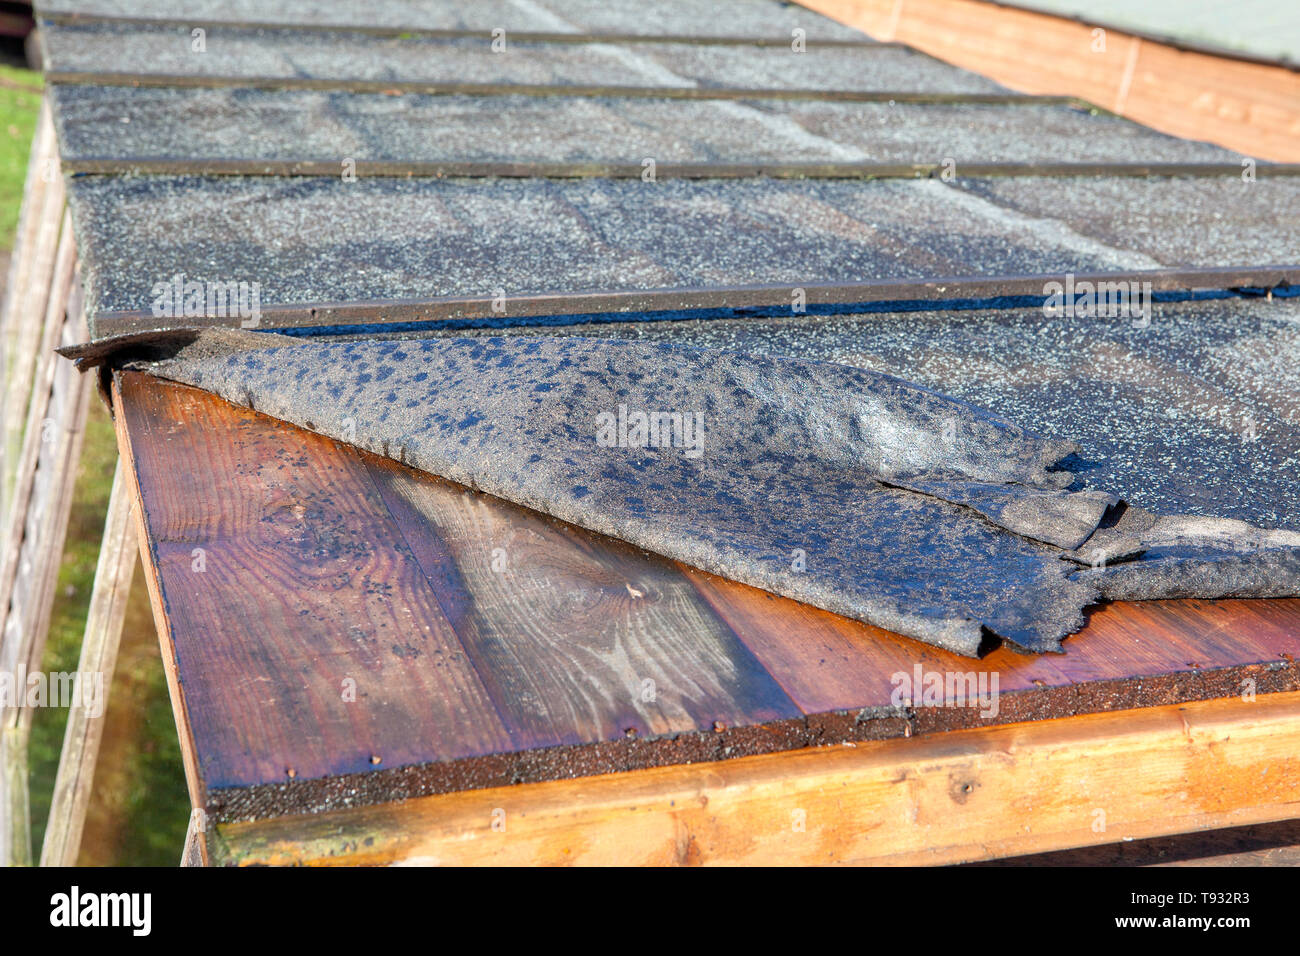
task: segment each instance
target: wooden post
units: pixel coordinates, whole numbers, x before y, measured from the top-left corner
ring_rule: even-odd
[[[0,347],[3,351],[4,386],[0,391],[3,402],[0,417],[3,433],[0,455],[4,462],[0,473],[0,514],[10,515],[14,500],[24,431],[23,426],[37,368],[42,325],[52,287],[65,198],[63,181],[58,173],[57,144],[48,104],[42,108],[33,144],[4,305],[0,315]]]
[[[206,814],[201,808],[195,808],[192,812],[188,826],[181,857],[180,867],[202,867],[208,865],[206,846]]]
[[[44,866],[71,866],[76,864],[95,771],[109,693],[113,677],[137,553],[133,513],[134,500],[123,473],[123,464],[119,459],[115,472],[78,670],[77,685],[91,675],[102,681],[102,690],[97,699],[99,714],[88,714],[79,690],[69,714],[40,863]]]
[[[83,341],[87,334],[80,295],[69,308],[75,282],[76,249],[69,220],[65,217],[41,336],[13,498],[0,554],[0,670],[16,675],[39,671],[47,634],[93,381],[52,352],[56,346]],[[0,710],[0,864],[29,864],[31,857],[27,770],[27,745],[32,712],[19,699]]]

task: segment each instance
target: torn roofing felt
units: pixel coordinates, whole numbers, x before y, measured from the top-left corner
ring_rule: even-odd
[[[1024,652],[1059,651],[1062,638],[1083,626],[1082,608],[1104,598],[1277,596],[1300,595],[1300,533],[1257,529],[1236,520],[1152,515],[1099,490],[1074,491],[1063,462],[1079,449],[1071,442],[1038,437],[983,410],[891,376],[843,365],[627,340],[548,336],[365,341],[305,341],[263,333],[212,330],[167,334],[167,345],[137,335],[113,356],[111,342],[68,351],[85,367],[107,360],[212,391],[227,400],[694,566],[963,654],[976,655],[994,634]]]

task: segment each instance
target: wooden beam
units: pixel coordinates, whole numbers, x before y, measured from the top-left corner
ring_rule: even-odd
[[[191,814],[181,854],[180,867],[201,867],[207,865],[205,830],[205,816],[202,810],[194,809]]]
[[[10,603],[27,528],[29,508],[36,484],[36,475],[49,432],[46,425],[48,412],[56,394],[55,384],[60,360],[53,350],[60,345],[64,322],[63,314],[70,291],[76,256],[70,218],[65,214],[55,269],[50,281],[64,290],[49,305],[38,327],[42,331],[39,343],[34,350],[36,364],[30,397],[24,404],[25,420],[22,430],[22,448],[17,462],[15,486],[5,517],[3,550],[0,554],[0,647],[5,646],[5,637],[12,608]],[[0,663],[6,662],[4,656],[0,655]]]
[[[1300,692],[1245,699],[1235,698],[738,759],[415,799],[397,804],[218,826],[209,831],[209,853],[220,864],[782,864],[805,863],[944,864],[1300,817]]]
[[[0,456],[4,460],[0,478],[0,514],[10,515],[15,497],[25,418],[36,372],[44,317],[55,269],[65,197],[63,181],[58,172],[57,144],[48,103],[42,106],[31,153],[14,250],[0,318],[0,344],[4,382],[1,392],[0,427],[4,428]]]
[[[1205,866],[1300,866],[1300,818],[1296,819],[1134,840],[982,862],[970,865],[992,867],[1088,866],[1092,867]]]
[[[1300,73],[1283,67],[1184,50],[1108,28],[1096,35],[1097,27],[1067,19],[973,0],[800,0],[802,5],[866,32],[877,40],[901,42],[1025,93],[1075,96],[1159,130],[1182,137],[1213,142],[1252,158],[1286,162],[1300,161]]]
[[[137,545],[145,572],[152,613],[159,640],[161,657],[180,746],[192,814],[202,814],[205,801],[194,745],[194,736],[188,720],[184,694],[176,670],[176,658],[172,629],[159,583],[157,565],[153,555],[148,520],[142,501],[131,436],[121,413],[123,406],[119,383],[115,377],[110,390],[120,462],[125,463],[129,495],[132,501]]]
[[[46,311],[35,385],[29,406],[14,500],[0,554],[0,670],[16,675],[40,670],[66,531],[92,382],[52,352],[56,346],[84,340],[87,332],[79,296],[70,310],[76,253],[70,222],[65,221]],[[29,807],[27,781],[27,744],[32,715],[32,708],[14,703],[0,710],[0,863],[24,864],[31,862]]]
[[[100,712],[91,716],[82,704],[83,698],[78,692],[69,713],[41,858],[41,866],[73,866],[77,861],[83,827],[94,779],[100,740],[137,556],[133,503],[120,458],[115,471],[78,669],[78,684],[89,675],[96,675],[103,685],[97,701]]]

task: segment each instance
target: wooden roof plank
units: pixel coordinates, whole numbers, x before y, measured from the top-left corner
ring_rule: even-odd
[[[401,533],[388,515],[356,451],[324,440],[296,441],[288,427],[251,413],[238,413],[198,392],[168,387],[143,375],[119,379],[121,416],[142,501],[148,558],[158,578],[180,691],[193,737],[202,791],[241,784],[336,774],[378,766],[479,755],[510,748],[510,737],[412,554],[400,545]]]
[[[689,581],[674,564],[628,545],[367,455],[384,500],[428,576],[519,748],[665,734],[796,717],[800,712],[729,629],[695,593]]]
[[[1067,643],[1064,657],[1023,657],[1004,650],[975,662],[682,567],[232,405],[208,393],[130,372],[118,375],[119,424],[145,507],[146,554],[190,763],[195,802],[219,819],[256,819],[447,792],[944,730],[1241,694],[1248,678],[1258,694],[1300,689],[1300,601],[1165,602],[1107,607]],[[925,672],[998,675],[995,713],[965,704],[929,706],[915,689],[899,701],[895,674]],[[342,694],[349,676],[357,681],[355,704]],[[202,468],[176,468],[176,461],[204,462]],[[651,678],[654,701],[640,698]]]

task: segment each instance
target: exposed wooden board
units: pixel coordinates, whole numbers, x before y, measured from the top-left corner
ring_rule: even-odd
[[[1173,135],[1214,142],[1255,158],[1283,161],[1300,160],[1300,73],[1281,67],[1181,50],[1114,30],[1105,30],[1104,49],[1097,49],[1092,25],[974,0],[801,0],[803,5],[863,31],[877,39],[901,42],[1027,93],[1073,95]]]
[[[928,671],[998,674],[999,692],[1071,683],[1058,668],[1059,659],[1048,655],[1026,657],[1003,650],[978,660],[962,657],[903,638],[882,629],[690,568],[683,568],[703,594],[772,671],[782,685],[808,714],[890,707],[895,674],[913,675],[916,664]]]
[[[29,524],[9,617],[6,623],[6,637],[12,633],[16,625],[22,629],[25,646],[25,664],[30,672],[41,668],[57,580],[62,557],[93,381],[60,363],[55,380],[55,397],[50,406],[50,418],[43,422],[47,435],[37,474],[37,488],[29,504]],[[65,327],[62,345],[71,345],[85,338],[84,324],[71,318]],[[33,712],[26,707],[20,713],[22,720],[29,725]]]
[[[74,278],[76,251],[69,215],[65,215],[38,346],[30,401],[26,408],[23,441],[11,511],[6,514],[4,550],[0,557],[0,665],[12,668],[25,658],[28,638],[23,629],[32,623],[22,616],[23,580],[32,574],[33,545],[38,549],[54,543],[41,540],[40,534],[60,500],[54,489],[72,478],[58,471],[69,428],[74,426],[72,392],[79,391],[82,379],[53,351],[61,345],[72,344],[84,336],[84,317],[78,314],[75,318],[66,315]]]
[[[50,406],[51,417],[47,420],[49,440],[44,442],[36,476],[37,484],[28,506],[28,521],[3,636],[3,668],[29,675],[41,670],[75,485],[93,382],[64,367],[56,374],[55,397]],[[35,710],[27,706],[4,711],[4,731],[19,735],[24,755]],[[29,821],[14,815],[15,832],[26,832],[28,842],[15,862],[31,862]],[[84,338],[84,331],[65,336],[64,344],[72,344]],[[26,773],[21,778],[23,793],[16,796],[26,806]]]
[[[131,510],[134,516],[137,550],[145,577],[152,615],[160,644],[160,653],[173,715],[176,725],[185,778],[192,811],[201,813],[205,800],[195,752],[194,736],[190,723],[184,693],[178,678],[172,628],[158,578],[158,564],[151,558],[149,525],[144,510],[131,435],[126,423],[120,381],[115,377],[108,388],[119,453],[133,506]]]
[[[256,815],[340,801],[394,799],[407,794],[682,760],[709,759],[732,747],[770,748],[768,738],[803,730],[802,715],[715,620],[712,638],[730,643],[717,685],[735,698],[710,701],[704,693],[667,687],[665,699],[692,697],[696,733],[643,743],[614,713],[601,714],[602,727],[618,739],[582,737],[591,747],[579,755],[566,748],[576,729],[553,725],[550,737],[512,721],[523,742],[511,743],[494,710],[474,715],[474,691],[445,694],[469,716],[424,715],[443,666],[465,666],[462,655],[449,662],[417,639],[422,626],[448,627],[434,592],[353,450],[254,413],[235,409],[213,395],[128,373],[119,379],[119,442],[140,486],[151,584],[195,806],[226,815]],[[344,675],[357,677],[358,703],[345,706],[346,720],[297,702],[315,684],[335,686]],[[324,527],[304,549],[293,534],[282,539],[267,524],[295,529],[298,518],[282,514],[306,501],[347,518],[313,515]],[[369,605],[400,605],[409,616],[381,637],[389,622]],[[696,616],[709,613],[682,579],[677,581],[674,600],[691,599]],[[496,707],[510,707],[508,684],[492,680]],[[177,471],[176,459],[205,461],[202,474]],[[653,635],[690,661],[679,635]],[[202,547],[206,570],[201,578],[191,570],[195,547]],[[787,718],[792,727],[753,729],[772,717]],[[342,669],[357,654],[369,654],[363,664]],[[598,584],[586,587],[579,604],[599,591]],[[271,502],[269,521],[261,521],[262,501]],[[285,612],[306,602],[311,615]],[[673,666],[662,652],[654,667]],[[636,611],[653,620],[662,610]],[[366,673],[382,662],[383,675]],[[498,735],[484,740],[484,725]],[[579,588],[580,568],[569,584]]]
[[[1090,609],[1088,627],[1066,640],[1064,655],[1021,656],[1003,647],[975,661],[694,569],[683,570],[807,714],[890,708],[898,674],[913,678],[917,665],[926,673],[983,675],[998,691],[998,712],[991,722],[1034,719],[1241,694],[1300,689],[1300,672],[1293,660],[1300,655],[1300,600],[1252,601],[1173,601],[1121,603]],[[906,731],[919,733],[988,724],[991,719],[974,707],[916,707]]]
[[[54,386],[59,360],[54,351],[60,343],[63,321],[50,321],[50,314],[44,314],[38,327],[41,332],[38,346],[33,350],[35,363],[30,399],[24,402],[25,420],[21,431],[22,446],[15,470],[15,485],[8,509],[4,515],[5,524],[0,561],[0,649],[5,647],[4,628],[10,613],[9,603],[17,574],[28,518],[29,503],[34,492],[35,478],[47,431],[44,427],[49,407],[55,396]],[[71,229],[63,230],[62,248],[58,251],[59,270],[65,283],[71,281],[75,255]],[[62,305],[62,301],[51,303],[47,313]],[[10,660],[0,653],[0,663],[17,663]],[[51,282],[59,278],[51,275]]]
[[[519,749],[703,730],[800,716],[800,711],[673,564],[628,545],[414,472],[386,460],[366,456],[383,496],[480,674]]]
[[[14,506],[23,438],[23,426],[41,356],[42,326],[55,270],[65,196],[63,181],[58,172],[58,149],[49,107],[46,103],[41,111],[33,144],[13,257],[0,320],[0,345],[3,349],[3,374],[2,445],[3,470],[0,474],[0,514],[8,515]]]
[[[1248,156],[1265,159],[1300,158],[1300,71],[1180,50],[1156,42],[1142,41],[1136,58],[1124,113],[1131,118],[1182,137],[1219,142]]]
[[[74,287],[75,243],[66,217],[51,282],[31,400],[29,405],[13,505],[8,517],[0,562],[0,670],[17,676],[40,670],[71,503],[91,383],[53,353],[54,346],[74,344],[87,336],[80,295],[68,304]],[[0,709],[0,863],[27,864],[31,859],[29,804],[27,786],[27,743],[33,709],[16,704]]]
[[[1300,865],[1300,818],[1264,824],[1198,832],[1141,840],[1134,840],[970,864],[979,867],[1022,866],[1294,866]]]
[[[0,342],[3,346],[4,363],[3,367],[7,376],[13,357],[13,337],[17,335],[15,320],[20,311],[18,305],[29,282],[32,271],[36,240],[45,207],[44,198],[50,179],[44,174],[48,167],[45,161],[56,154],[57,146],[53,139],[53,128],[48,105],[43,103],[31,144],[29,161],[19,215],[0,314]]]
[[[195,810],[191,815],[186,834],[182,851],[180,867],[201,867],[207,865],[207,857],[205,833],[206,827],[205,817],[202,810]]]
[[[254,783],[335,776],[374,768],[495,753],[510,748],[509,738],[470,663],[354,450],[322,439],[302,442],[290,427],[251,413],[228,414],[226,405],[197,390],[168,387],[146,376],[127,375],[120,378],[119,420],[140,492],[151,588],[178,704],[189,732],[191,794],[200,808],[211,790]],[[203,462],[203,467],[177,467],[177,462]]]
[[[119,459],[115,471],[78,668],[78,682],[89,675],[98,675],[103,687],[97,701],[99,714],[89,714],[79,693],[69,712],[41,856],[41,865],[76,866],[87,807],[90,799],[107,704],[129,595],[137,559],[136,530],[132,514],[134,503]]]
[[[1000,650],[977,662],[677,566],[229,404],[205,392],[129,372],[120,377],[118,424],[123,451],[144,491],[147,565],[195,802],[219,820],[249,819],[444,792],[792,750],[829,742],[849,742],[1209,698],[1300,690],[1300,601],[1165,602],[1101,607],[1060,656],[1024,657]],[[384,716],[383,707],[418,710],[436,654],[413,655],[408,628],[383,639],[385,697],[360,697],[347,722],[299,702],[326,670],[339,680],[354,645],[371,646],[386,617],[368,612],[370,594],[394,583],[417,611],[455,629],[500,729],[495,751],[474,739],[456,751],[445,738]],[[923,699],[895,701],[895,674],[930,673],[998,677],[997,713],[980,706],[926,706]],[[313,520],[320,549],[301,545],[304,529],[292,509],[318,503],[343,519]],[[342,541],[362,555],[368,574],[336,571]],[[656,701],[629,699],[646,669],[656,681]],[[194,547],[205,547],[207,572],[191,572]],[[347,757],[374,753],[383,762],[359,767]],[[305,601],[315,617],[286,613]],[[336,755],[323,739],[322,714]]]
[[[215,827],[208,849],[219,863],[516,864],[770,864],[815,863],[942,864],[1292,818],[1300,814],[1300,692],[1243,700],[1212,701],[755,757],[705,766],[687,766],[416,799],[403,804]]]

